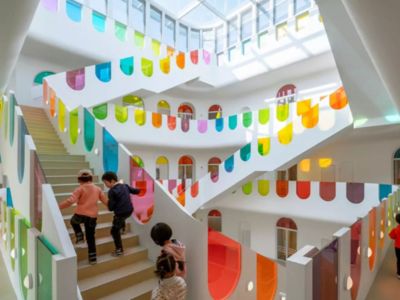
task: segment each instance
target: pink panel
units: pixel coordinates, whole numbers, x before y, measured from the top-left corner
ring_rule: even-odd
[[[336,195],[336,183],[334,182],[320,182],[320,196],[323,200],[328,201],[335,199]]]
[[[58,0],[41,0],[41,3],[47,10],[55,12],[56,10],[57,12],[58,6]]]
[[[346,193],[347,199],[351,202],[356,204],[361,203],[364,199],[364,183],[347,183],[346,186]]]
[[[210,64],[211,62],[211,55],[208,51],[204,50],[203,51],[203,57],[205,64]]]
[[[301,199],[306,199],[310,197],[310,192],[311,194],[310,187],[311,186],[309,181],[297,181],[296,184],[296,190],[297,196]]]
[[[66,72],[66,76],[67,76],[66,80],[69,87],[74,90],[81,90],[84,88],[85,84],[85,68],[82,68],[80,69]]]
[[[175,179],[170,179],[168,182],[168,189],[171,194],[172,192],[175,188],[177,185],[177,180]]]
[[[197,123],[198,131],[201,133],[205,133],[207,130],[208,121],[206,120],[198,120],[198,125]]]

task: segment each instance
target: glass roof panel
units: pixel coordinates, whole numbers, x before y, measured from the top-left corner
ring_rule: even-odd
[[[182,18],[182,21],[187,22],[192,25],[196,27],[203,28],[205,27],[214,25],[213,23],[222,20],[210,10],[206,7],[204,5],[200,4],[193,9]]]
[[[153,0],[154,3],[159,5],[160,7],[164,8],[173,12],[178,12],[185,8],[190,3],[194,1],[192,0]]]
[[[241,6],[244,4],[249,2],[249,0],[205,0],[205,1],[222,14],[226,16],[231,14]]]

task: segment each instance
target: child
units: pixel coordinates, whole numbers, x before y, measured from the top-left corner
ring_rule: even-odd
[[[82,229],[80,224],[83,223],[85,227],[85,232],[88,249],[88,256],[89,264],[96,264],[97,262],[95,236],[95,232],[98,210],[97,202],[100,200],[107,206],[107,200],[101,189],[92,183],[93,177],[90,170],[81,170],[78,175],[78,181],[80,185],[72,194],[69,198],[59,204],[59,208],[62,209],[69,207],[74,203],[77,203],[74,214],[70,222],[76,237],[76,244],[82,243],[84,240]]]
[[[399,224],[394,229],[393,228],[389,234],[389,235],[391,239],[395,240],[395,250],[397,261],[397,278],[400,279],[400,214],[396,214],[396,218],[395,216],[396,222]]]
[[[109,200],[108,203],[108,207],[110,211],[114,211],[113,223],[112,224],[111,234],[113,238],[115,246],[115,250],[110,254],[113,256],[119,256],[123,255],[123,247],[121,237],[121,230],[125,228],[125,220],[132,215],[134,209],[131,201],[130,194],[139,194],[140,190],[135,188],[130,187],[129,185],[120,183],[117,176],[114,172],[107,172],[102,175],[102,180],[108,189],[109,187],[108,196]]]
[[[161,250],[174,256],[176,263],[176,275],[185,278],[186,273],[185,252],[185,245],[179,241],[175,239],[171,239],[172,235],[172,230],[168,224],[162,223],[157,223],[152,227],[151,232],[151,237],[156,244],[164,248]]]
[[[156,270],[155,272],[158,276],[160,278],[158,287],[155,288],[152,293],[152,300],[186,300],[187,288],[185,281],[182,277],[176,276],[175,272],[175,268],[176,262],[173,255],[166,252],[162,252],[162,254],[158,257],[156,265]]]

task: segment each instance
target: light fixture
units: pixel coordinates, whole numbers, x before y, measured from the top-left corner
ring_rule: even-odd
[[[33,279],[32,274],[27,274],[29,275],[26,275],[24,279],[23,284],[26,289],[32,289],[33,287]]]
[[[299,94],[307,94],[316,92],[332,88],[336,87],[339,84],[335,83],[331,83],[327,84],[312,88],[301,90],[300,89]]]
[[[371,248],[369,247],[368,246],[367,257],[370,258],[373,254],[373,252]]]
[[[97,155],[99,154],[99,149],[97,148],[94,149],[94,154]]]
[[[375,231],[373,229],[371,232],[371,236],[374,237],[375,237]]]
[[[392,221],[388,220],[388,227],[391,227],[391,222]]]
[[[382,219],[380,223],[381,225],[382,226],[383,226],[384,222]]]
[[[346,276],[345,279],[345,288],[346,290],[350,290],[353,286],[353,281],[351,277],[352,276]]]
[[[393,123],[399,123],[400,121],[400,115],[396,114],[392,114],[394,115],[389,115],[385,116],[385,118],[388,122]]]
[[[385,236],[383,231],[380,231],[380,238],[383,239],[384,237]]]
[[[65,134],[67,132],[67,128],[65,127],[63,131]]]
[[[78,128],[78,134],[81,134],[81,128]]]
[[[47,99],[45,103],[46,103],[47,106],[49,103],[49,101]]]
[[[360,255],[361,254],[361,250],[360,245],[357,249],[357,254]]]
[[[15,260],[16,255],[15,248],[13,248],[12,250],[11,248],[10,255],[13,260],[14,258]]]
[[[247,289],[250,293],[254,288],[254,283],[251,281],[249,281],[247,287]]]

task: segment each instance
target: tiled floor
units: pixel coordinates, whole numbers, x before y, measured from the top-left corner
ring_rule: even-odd
[[[393,248],[389,249],[380,269],[372,286],[366,300],[400,300],[400,280],[396,276],[396,260]]]
[[[12,287],[9,277],[6,270],[7,270],[5,264],[4,264],[2,255],[0,252],[0,292],[1,290],[0,296],[1,300],[16,300],[17,298]]]

